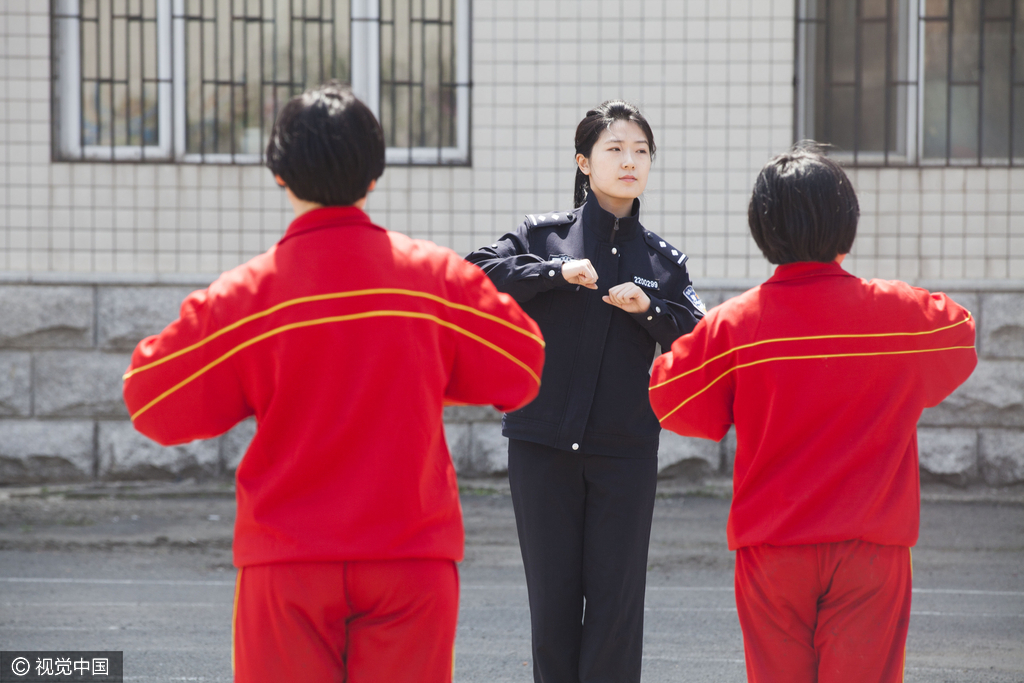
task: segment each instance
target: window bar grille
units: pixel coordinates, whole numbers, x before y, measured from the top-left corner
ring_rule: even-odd
[[[234,163],[237,146],[237,137],[236,130],[237,122],[236,91],[239,85],[244,86],[244,80],[240,84],[236,81],[235,66],[236,68],[235,39],[234,0],[232,0],[228,13],[228,29],[229,55],[228,59],[229,67],[229,81],[228,90],[231,128],[230,143],[230,152]],[[219,14],[221,5],[217,4],[216,7]],[[219,94],[222,86],[218,85],[217,90]],[[218,68],[220,63],[218,59]]]
[[[826,0],[825,5],[824,29],[825,51],[825,111],[815,115],[824,119],[826,140],[832,140],[833,136],[831,112],[834,108],[833,95],[834,91],[833,76],[833,50],[831,38],[832,16],[832,3]]]
[[[855,165],[859,160],[861,150],[862,104],[863,74],[863,61],[864,57],[862,53],[863,33],[863,25],[864,21],[863,12],[863,0],[855,0],[854,60],[854,112],[853,135],[853,152]]]
[[[985,33],[986,23],[985,19],[986,1],[978,2],[979,21],[978,60],[978,79],[977,83],[978,93],[978,116],[976,145],[977,149],[977,165],[982,165],[983,144],[984,104],[984,87],[985,81],[984,77],[985,65]]]
[[[110,141],[111,155],[115,150],[114,138],[116,134],[116,110],[114,104],[114,93],[115,81],[114,77],[115,69],[115,51],[113,48],[114,39],[113,32],[113,3],[112,0],[108,3],[108,28],[110,35],[110,79],[109,91],[110,107]]]
[[[159,107],[161,85],[168,82],[168,78],[162,78],[158,69],[155,77],[147,76],[147,25],[152,25],[154,35],[159,35],[159,9],[151,4],[152,16],[147,16],[145,3],[138,3],[134,12],[130,2],[123,2],[120,9],[110,0],[93,4],[93,14],[79,3],[71,5],[61,4],[53,14],[54,36],[67,35],[62,29],[71,21],[75,22],[78,65],[92,64],[93,74],[83,73],[77,76],[80,86],[74,89],[75,117],[60,124],[73,130],[58,137],[63,140],[73,139],[74,158],[85,158],[85,147],[106,148],[109,159],[115,159],[117,148],[137,148],[138,157],[145,161],[151,128],[159,140],[160,123],[149,124],[150,106]],[[123,33],[123,76],[118,77],[118,36]],[[104,74],[103,45],[109,50],[108,71]],[[147,86],[154,86],[157,100],[153,102],[147,95]],[[92,38],[95,54],[86,54],[87,38]],[[87,136],[90,112],[95,120],[94,132]],[[124,103],[123,112],[118,113],[118,94],[123,95]],[[138,54],[137,70],[133,70],[132,55],[136,50]],[[71,74],[60,73],[61,80],[71,78]],[[65,90],[61,97],[69,97],[69,91]],[[86,92],[91,94],[87,107]],[[119,145],[118,133],[124,134]],[[108,111],[103,112],[104,99]]]
[[[891,112],[891,102],[890,98],[894,88],[893,79],[892,28],[894,20],[898,21],[898,17],[895,13],[896,9],[895,4],[896,0],[886,0],[885,40],[885,65],[883,98],[885,119],[883,145],[883,162],[887,167],[890,162],[890,151],[892,146],[890,118]]]
[[[380,86],[382,90],[381,117],[389,147],[401,149],[402,163],[445,163],[447,150],[460,147],[457,116],[466,116],[453,110],[459,100],[459,89],[468,87],[468,83],[460,83],[458,68],[460,53],[457,3],[453,0],[383,0],[379,22],[382,45]]]
[[[1018,2],[1014,1],[1010,6],[1010,25],[1011,57],[1009,65],[1009,78],[1010,84],[1008,100],[1009,111],[1008,154],[1009,167],[1015,166],[1016,153],[1014,132],[1016,127],[1015,122],[1016,78],[1017,31],[1016,31],[1018,16]]]
[[[464,0],[145,0],[53,0],[54,45],[66,44],[71,51],[54,57],[55,158],[226,163],[256,163],[276,111],[291,96],[328,79],[355,80],[350,64],[350,37],[356,23],[362,23],[358,50],[360,91],[373,109],[380,107],[379,88],[388,88],[382,119],[388,139],[390,163],[468,163],[469,74],[468,3]],[[391,35],[391,45],[379,45],[384,31]],[[390,59],[381,80],[380,61]],[[390,6],[389,17],[379,16]]]
[[[458,99],[457,82],[458,82],[457,67],[458,62],[457,47],[458,43],[457,28],[455,19],[457,10],[456,5],[457,0],[448,0],[450,15],[452,20],[450,28],[450,53],[448,65],[448,95],[445,101],[457,103]],[[448,120],[448,132],[454,146],[458,145],[458,134],[454,116],[448,117],[440,116],[439,121]]]
[[[266,47],[264,39],[266,31],[266,0],[260,0],[260,10],[258,38],[260,71],[262,76],[266,62],[265,58],[266,52]],[[258,110],[261,135],[261,142],[264,135],[269,137],[266,122],[265,108],[267,79],[261,76],[258,92],[258,97],[260,104]],[[277,111],[276,91],[272,85],[270,91],[271,100],[275,111]],[[276,49],[272,62],[271,81],[276,80]],[[276,30],[272,23],[272,31]]]
[[[427,30],[428,22],[427,15],[426,0],[420,0],[420,60],[419,64],[420,70],[419,88],[421,105],[419,109],[419,146],[426,147],[427,140],[426,133],[427,126],[425,101],[427,97],[426,81],[428,72],[427,65]]]
[[[833,154],[856,165],[894,165],[914,162],[918,126],[909,117],[918,110],[913,100],[919,93],[919,82],[915,70],[916,58],[909,53],[917,42],[910,34],[917,26],[909,5],[920,0],[885,0],[878,2],[863,0],[797,0],[796,20],[798,72],[795,81],[795,124],[797,137],[810,138],[836,146]]]
[[[85,149],[85,115],[84,86],[79,93],[79,107],[80,117],[78,129],[79,144],[78,148],[80,151]],[[85,64],[85,37],[84,32],[86,23],[83,15],[79,21],[79,28],[80,64]],[[96,52],[96,75],[99,76],[100,58],[100,54],[98,49]],[[94,31],[98,36],[99,31],[98,14],[93,23],[95,24]],[[97,98],[98,96],[98,86],[97,88]]]
[[[390,120],[386,131],[392,131],[391,135],[393,136],[396,129],[397,121],[397,108],[395,98],[395,88],[394,81],[396,77],[396,59],[397,55],[396,48],[397,41],[395,40],[396,12],[396,5],[395,0],[391,0],[390,15],[390,21],[380,18],[381,28],[382,33],[385,25],[389,27],[391,32],[390,49],[390,58],[389,65],[391,77],[391,81],[389,89],[392,103],[390,110]]]

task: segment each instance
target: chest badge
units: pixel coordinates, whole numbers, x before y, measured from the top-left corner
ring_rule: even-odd
[[[660,284],[658,280],[646,278],[639,276],[633,276],[633,282],[640,287],[651,290],[660,290]]]

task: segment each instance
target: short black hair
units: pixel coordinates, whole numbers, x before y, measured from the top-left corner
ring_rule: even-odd
[[[840,254],[849,253],[854,242],[859,215],[859,204],[849,179],[839,164],[825,155],[820,145],[813,141],[802,141],[785,153],[775,156],[762,169],[755,183],[748,209],[748,221],[753,238],[768,261],[774,264],[783,264],[801,261],[830,262]]]
[[[351,205],[366,195],[371,183],[382,175],[385,167],[385,145],[383,131],[370,109],[353,95],[350,88],[336,81],[330,81],[292,98],[281,110],[275,122],[266,150],[266,165],[275,176],[279,176],[297,198],[327,206],[342,206]]]

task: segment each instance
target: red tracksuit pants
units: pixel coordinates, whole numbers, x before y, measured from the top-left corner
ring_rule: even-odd
[[[236,683],[281,683],[286,680],[320,683],[451,683],[459,591],[456,565],[452,560],[410,560],[289,563],[243,567],[238,572],[233,630],[233,663]]]
[[[744,645],[748,683],[900,683],[903,679],[906,639],[910,616],[912,577],[910,548],[899,546],[883,546],[861,541],[794,546],[756,546],[740,548],[736,553],[735,592]]]

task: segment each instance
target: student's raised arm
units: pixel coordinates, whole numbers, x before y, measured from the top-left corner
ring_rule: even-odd
[[[481,269],[451,254],[447,267],[450,296],[459,298],[458,307],[452,312],[452,321],[460,330],[454,337],[457,342],[445,398],[448,403],[491,405],[504,412],[515,410],[529,403],[538,394],[544,362],[544,340],[537,325],[508,294],[499,292]]]
[[[733,370],[734,354],[729,351],[727,337],[713,334],[718,321],[713,312],[699,322],[691,333],[681,336],[672,344],[671,351],[655,359],[650,382],[650,398],[652,407],[663,428],[685,436],[696,437],[720,441],[733,423],[734,377]]]
[[[182,303],[179,317],[160,333],[142,340],[135,349],[130,366],[124,376],[123,396],[134,426],[143,434],[164,445],[172,445],[220,435],[254,412],[246,403],[241,384],[231,361],[237,339],[232,333],[231,325],[217,321],[213,305],[220,287],[217,281],[209,289],[193,292]]]
[[[931,407],[938,405],[970,376],[977,364],[977,354],[975,348],[975,321],[971,313],[943,293],[933,293],[917,288],[910,288],[920,301],[921,309],[927,320],[925,329],[934,330],[933,334],[927,334],[924,348],[942,349],[938,351],[919,355],[920,373],[924,391],[924,406]]]

